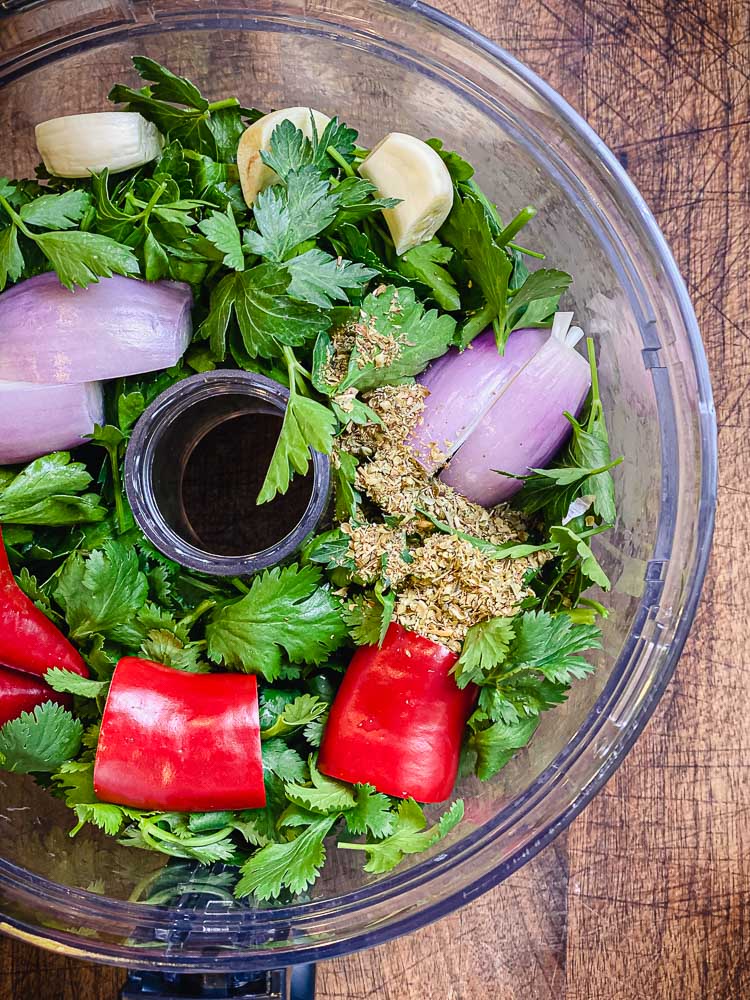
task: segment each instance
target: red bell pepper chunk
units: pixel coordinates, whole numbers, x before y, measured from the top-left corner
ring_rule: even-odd
[[[0,530],[0,664],[24,672],[43,676],[48,669],[60,667],[88,677],[89,672],[83,659],[61,632],[34,604],[18,586],[12,574]]]
[[[0,726],[18,717],[24,712],[32,712],[36,706],[52,700],[66,708],[71,708],[72,700],[69,695],[56,692],[45,683],[22,673],[0,667]]]
[[[329,776],[351,783],[368,783],[387,795],[413,798],[423,803],[441,802],[450,796],[456,779],[465,724],[476,699],[476,688],[459,689],[450,671],[459,657],[446,647],[407,630],[394,622],[388,629],[382,647],[362,647],[355,654],[333,702],[320,749],[318,768]]]
[[[95,758],[94,787],[100,800],[143,809],[170,811],[213,811],[257,808],[265,805],[256,677],[242,674],[192,674],[144,659],[126,656],[117,663],[106,701]]]

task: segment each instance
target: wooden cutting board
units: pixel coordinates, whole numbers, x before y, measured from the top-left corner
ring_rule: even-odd
[[[750,652],[746,555],[750,549],[750,489],[745,481],[750,454],[750,280],[747,273],[750,228],[750,4],[742,0],[435,0],[438,6],[490,36],[539,73],[569,100],[616,152],[649,203],[672,246],[694,300],[712,367],[719,423],[720,489],[714,554],[700,610],[678,671],[649,726],[621,769],[565,835],[503,885],[451,917],[397,942],[320,967],[320,1000],[706,1000],[746,1000],[750,995],[750,834]],[[124,974],[61,958],[0,938],[0,1000],[114,1000]]]

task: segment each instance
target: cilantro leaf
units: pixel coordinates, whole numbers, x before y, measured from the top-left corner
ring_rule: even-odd
[[[505,660],[515,636],[514,619],[500,617],[478,623],[469,629],[463,644],[460,657],[454,668],[456,682],[459,688],[465,688],[469,683],[478,682]]]
[[[126,819],[140,816],[139,811],[129,809],[113,804],[100,802],[96,797],[93,784],[93,761],[82,762],[72,760],[62,764],[58,772],[54,774],[52,780],[62,791],[67,805],[75,811],[79,823],[71,833],[71,837],[86,823],[91,823],[111,836],[117,835]]]
[[[331,410],[312,399],[295,393],[291,395],[287,404],[282,427],[262,488],[256,502],[262,504],[271,500],[278,493],[283,494],[287,491],[294,471],[304,475],[308,470],[311,459],[311,447],[325,454],[331,454],[337,422]]]
[[[142,635],[133,620],[148,598],[148,583],[145,575],[140,569],[136,552],[125,544],[112,540],[104,542],[104,549],[95,549],[86,560],[79,552],[74,552],[64,565],[55,596],[64,609],[72,638],[79,640],[91,637],[99,633],[119,642],[139,646]]]
[[[475,767],[477,776],[482,780],[488,780],[500,771],[518,750],[527,745],[539,723],[539,716],[529,716],[509,722],[499,721],[488,727],[473,733],[468,742],[469,748],[475,751],[477,756]]]
[[[322,179],[315,168],[309,166],[289,173],[286,180],[286,186],[276,185],[267,188],[258,195],[254,205],[254,215],[258,231],[246,230],[244,236],[245,242],[253,252],[276,262],[283,262],[297,245],[317,235],[329,225],[337,214],[337,199],[331,195],[329,182]]]
[[[214,359],[220,361],[225,358],[227,333],[232,316],[236,317],[244,347],[251,359],[256,357],[275,358],[279,353],[279,345],[300,346],[330,326],[330,318],[315,306],[292,299],[288,292],[291,277],[285,269],[265,264],[240,273],[226,275],[212,291],[209,314],[196,333],[197,339],[208,339]]]
[[[212,212],[210,216],[198,224],[198,228],[223,255],[223,262],[225,266],[236,271],[244,271],[245,264],[240,235],[231,206],[228,205],[225,212]]]
[[[150,631],[140,647],[140,655],[153,661],[191,673],[207,673],[210,669],[209,665],[200,658],[201,646],[195,643],[186,643],[171,631],[164,629],[155,629]]]
[[[443,245],[436,238],[412,248],[402,255],[398,261],[399,270],[405,277],[422,283],[430,289],[435,300],[441,308],[450,311],[460,310],[461,302],[452,274],[442,265],[450,262],[454,252],[452,248]]]
[[[352,787],[320,773],[315,764],[314,757],[309,759],[310,785],[303,785],[296,783],[285,783],[285,793],[289,801],[311,812],[324,814],[339,813],[355,806],[355,795]]]
[[[302,300],[325,309],[332,308],[334,300],[348,302],[346,289],[360,290],[377,272],[373,269],[339,258],[338,261],[320,249],[311,249],[300,255],[293,257],[286,262],[286,268],[292,278],[286,292],[293,298]]]
[[[106,693],[109,682],[92,680],[70,670],[56,667],[46,671],[44,678],[45,681],[54,691],[73,694],[88,698],[96,698]]]
[[[586,624],[574,624],[567,614],[551,615],[545,612],[530,611],[516,618],[515,639],[509,659],[514,665],[537,670],[551,681],[566,684],[589,675],[595,668],[580,655],[582,650],[601,648],[601,632],[598,627]]]
[[[43,195],[23,205],[19,213],[22,220],[28,225],[54,230],[67,230],[76,227],[91,202],[91,198],[87,192],[81,189],[72,189],[60,194],[51,194]]]
[[[11,524],[66,525],[87,522],[96,522],[104,519],[107,511],[99,505],[99,497],[95,494],[78,495],[91,484],[91,477],[82,463],[71,461],[68,452],[56,452],[35,460],[5,482],[0,481],[0,522]]]
[[[364,867],[365,871],[375,874],[381,874],[394,868],[408,855],[422,852],[432,846],[451,830],[463,817],[464,809],[462,800],[456,800],[449,809],[433,827],[425,829],[427,822],[422,808],[412,799],[406,799],[399,802],[397,815],[393,832],[383,839],[369,843],[360,844],[338,843],[339,848],[366,851],[368,860]]]
[[[106,236],[88,232],[71,231],[67,232],[47,232],[34,237],[38,246],[51,263],[63,285],[71,290],[76,285],[84,287],[102,277],[109,277],[115,274],[134,275],[139,273],[139,262],[129,248]]]
[[[321,575],[315,567],[291,565],[283,568],[274,568],[254,578],[248,594],[237,602],[215,609],[206,628],[209,657],[215,662],[222,662],[228,667],[262,674],[269,682],[280,674],[282,648],[293,662],[319,663],[344,640],[346,632],[338,601],[321,584]]]
[[[274,774],[285,782],[295,782],[304,780],[307,774],[307,767],[304,761],[297,751],[290,747],[282,739],[277,738],[273,739],[264,739],[262,745],[262,751],[263,771]]]
[[[383,617],[383,606],[378,602],[364,594],[359,594],[346,599],[342,607],[342,614],[352,640],[359,646],[370,646],[379,644]]]
[[[0,730],[0,763],[5,770],[26,773],[52,773],[58,770],[62,764],[75,756],[80,750],[83,727],[69,712],[53,701],[35,707],[32,713],[23,712],[19,717],[4,724]]]
[[[397,288],[390,286],[377,295],[371,292],[365,299],[361,308],[347,375],[339,387],[339,392],[354,386],[361,391],[369,390],[385,384],[395,384],[406,381],[423,370],[431,360],[444,354],[450,345],[455,329],[455,319],[446,315],[439,315],[436,310],[425,311],[411,287]],[[393,339],[395,347],[395,356],[381,365],[370,359],[372,348],[368,348],[367,337],[373,330],[378,336]]]
[[[377,791],[373,786],[366,784],[356,785],[356,802],[353,808],[347,810],[345,815],[347,831],[352,835],[368,834],[375,838],[386,837],[392,833],[396,821],[396,817],[391,808],[391,799],[386,795]]]
[[[324,841],[337,819],[337,815],[319,817],[290,842],[270,844],[256,852],[241,868],[242,876],[235,889],[235,895],[240,898],[252,894],[260,901],[278,897],[284,887],[295,893],[300,893],[306,890],[317,878],[326,856]]]

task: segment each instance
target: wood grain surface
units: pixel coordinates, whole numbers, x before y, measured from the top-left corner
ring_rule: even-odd
[[[328,963],[320,968],[320,1000],[739,1000],[750,997],[750,836],[747,829],[750,806],[750,682],[746,556],[750,541],[750,495],[745,480],[750,424],[750,285],[747,260],[750,231],[750,3],[741,0],[438,0],[438,6],[491,36],[555,86],[615,150],[654,211],[674,251],[695,303],[712,366],[719,422],[720,490],[714,554],[701,608],[677,673],[651,722],[619,772],[563,836],[502,886],[444,921],[383,947]],[[123,974],[62,959],[9,940],[0,940],[0,1000],[115,1000]]]

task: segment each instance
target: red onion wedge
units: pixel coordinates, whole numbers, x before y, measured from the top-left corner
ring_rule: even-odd
[[[551,333],[543,344],[509,382],[440,474],[440,480],[475,502],[489,508],[507,499],[522,487],[521,481],[500,475],[497,471],[526,476],[530,469],[544,467],[556,454],[571,432],[571,426],[563,412],[578,414],[588,394],[591,379],[589,364],[574,348],[583,333],[579,328],[570,328],[572,313],[557,313]],[[509,339],[509,346],[516,334]]]
[[[0,466],[27,462],[54,451],[67,450],[80,445],[88,435],[93,434],[94,424],[104,424],[104,407],[101,383],[72,384],[47,386],[16,382],[0,382]]]
[[[170,281],[148,282],[120,276],[104,278],[84,289],[67,290],[52,271],[19,283],[0,295],[0,380],[49,384],[90,382],[143,373],[171,367],[181,358],[190,341],[192,294],[188,285]]]

